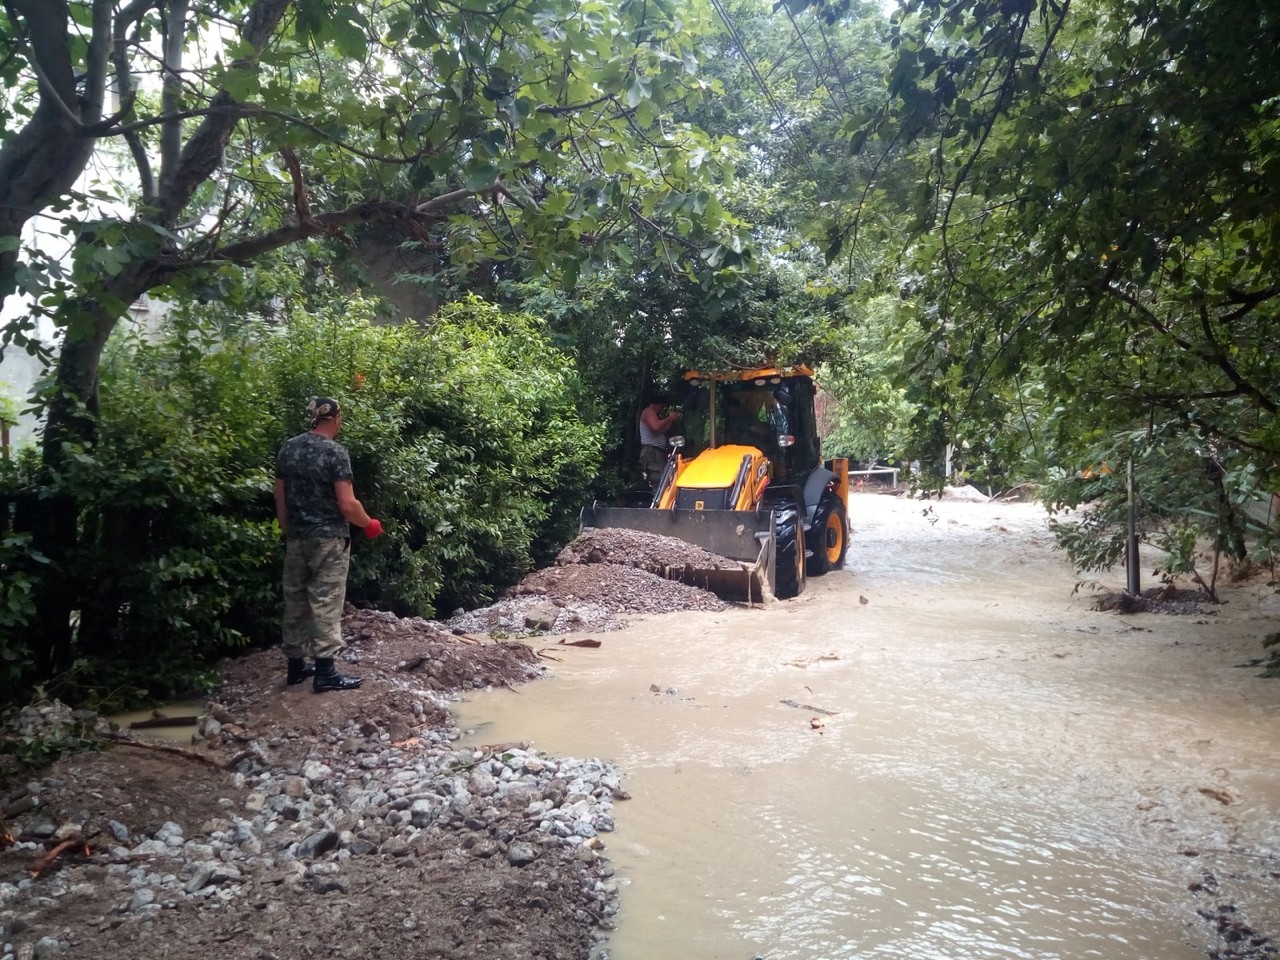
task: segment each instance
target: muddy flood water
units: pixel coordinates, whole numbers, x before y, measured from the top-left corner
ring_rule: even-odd
[[[841,958],[1196,960],[1223,948],[1233,957],[1273,956],[1227,942],[1214,918],[1280,937],[1280,684],[1238,664],[1262,655],[1261,637],[1280,628],[1280,602],[1264,579],[1223,592],[1230,601],[1210,616],[1099,613],[1063,555],[1053,551],[1042,510],[1030,504],[931,501],[865,494],[852,497],[853,540],[846,569],[811,583],[801,599],[768,607],[650,617],[623,632],[598,634],[599,650],[550,646],[549,678],[519,688],[479,694],[457,707],[471,744],[524,740],[553,755],[607,759],[619,765],[631,799],[614,804],[618,830],[604,838],[622,890],[616,930],[601,952],[614,960],[815,960]],[[1107,589],[1124,586],[1121,569],[1100,578]]]

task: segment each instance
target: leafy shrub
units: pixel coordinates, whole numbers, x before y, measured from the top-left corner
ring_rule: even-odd
[[[282,440],[307,428],[302,415],[308,396],[327,393],[341,400],[358,495],[389,532],[375,542],[355,537],[349,600],[429,617],[441,606],[482,604],[569,539],[599,457],[600,430],[583,422],[573,403],[579,389],[571,362],[551,347],[538,320],[473,300],[448,307],[428,325],[374,326],[376,301],[329,296],[323,307],[308,309],[299,297],[281,323],[243,321],[222,304],[177,310],[157,338],[121,335],[112,342],[103,368],[99,442],[72,452],[66,472],[52,479],[13,463],[0,472],[0,500],[67,491],[78,505],[79,545],[67,589],[76,591],[75,667],[46,687],[67,702],[124,705],[125,700],[187,693],[211,681],[209,665],[219,654],[278,638],[281,548],[272,495],[275,452]],[[42,570],[26,536],[0,528],[0,673],[7,703],[20,703],[40,677],[23,630],[36,614],[30,597]]]
[[[1129,510],[1125,464],[1132,458],[1135,482],[1135,531],[1141,543],[1154,548],[1158,556],[1149,568],[1167,582],[1186,575],[1212,593],[1220,557],[1234,563],[1245,560],[1253,547],[1253,559],[1267,563],[1274,554],[1273,534],[1249,521],[1248,506],[1263,493],[1259,476],[1239,454],[1224,450],[1191,433],[1172,427],[1112,435],[1110,447],[1103,443],[1076,451],[1075,461],[1099,467],[1078,473],[1060,469],[1040,492],[1050,510],[1083,507],[1072,519],[1051,521],[1058,544],[1080,570],[1108,570],[1124,560]],[[1206,582],[1197,570],[1204,549],[1211,554]]]
[[[202,679],[208,662],[216,655],[271,637],[278,593],[272,582],[274,544],[270,472],[263,460],[267,429],[254,397],[266,395],[266,381],[247,338],[227,339],[179,313],[158,340],[123,335],[113,343],[104,367],[99,444],[74,459],[65,482],[82,505],[79,576],[86,585],[77,634],[77,657],[97,666],[85,676],[106,688],[143,675],[153,697],[185,692]]]
[[[376,303],[355,298],[313,314],[298,312],[266,342],[267,365],[278,390],[277,441],[299,431],[306,397],[319,392],[333,395],[344,406],[344,442],[351,451],[357,497],[386,525],[389,534],[374,542],[355,542],[350,598],[418,615],[431,616],[438,607],[481,605],[552,553],[571,536],[600,453],[600,430],[581,421],[572,400],[577,388],[572,362],[551,347],[538,319],[505,311],[474,298],[446,307],[428,325],[370,326]]]
[[[36,613],[34,598],[36,576],[26,568],[24,561],[42,562],[44,560],[30,548],[31,535],[9,532],[0,538],[0,687],[11,689],[18,687],[32,666],[30,651],[22,641],[25,628],[34,621]]]

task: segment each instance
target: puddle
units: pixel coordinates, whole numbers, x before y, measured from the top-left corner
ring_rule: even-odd
[[[146,737],[189,746],[196,731],[196,719],[207,710],[207,702],[202,700],[170,702],[159,708],[124,712],[110,716],[109,720],[121,728]]]

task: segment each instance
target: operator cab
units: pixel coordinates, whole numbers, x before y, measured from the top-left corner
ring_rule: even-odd
[[[706,376],[693,371],[686,375],[686,390],[682,410],[683,457],[691,459],[708,449],[735,444],[757,448],[771,463],[775,480],[802,478],[820,463],[821,456],[814,411],[815,388],[811,373],[805,370],[794,373],[765,369],[728,377],[724,375]]]

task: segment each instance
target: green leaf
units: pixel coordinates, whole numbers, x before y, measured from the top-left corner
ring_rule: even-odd
[[[650,99],[652,95],[652,81],[647,77],[639,75],[633,75],[629,80],[626,90],[626,103],[628,107],[635,108]]]
[[[478,165],[471,168],[467,171],[465,182],[466,189],[473,191],[480,191],[492,186],[498,178],[498,171],[496,167],[489,165]]]

